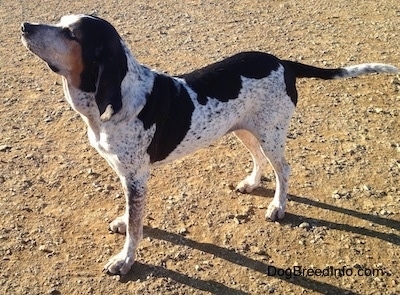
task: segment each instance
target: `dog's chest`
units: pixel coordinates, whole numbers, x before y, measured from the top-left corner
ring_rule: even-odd
[[[94,147],[101,156],[106,159],[110,165],[118,174],[128,171],[134,173],[135,170],[149,162],[149,160],[146,156],[146,150],[151,140],[154,128],[146,131],[143,127],[137,120],[114,124],[110,122],[100,127],[99,130],[94,130],[89,127],[88,130],[88,136],[90,144]]]
[[[95,131],[89,127],[88,130],[88,138],[91,146],[95,148],[99,154],[105,158],[107,158],[110,153],[110,144],[107,140],[107,137],[103,136],[100,136],[101,134]]]

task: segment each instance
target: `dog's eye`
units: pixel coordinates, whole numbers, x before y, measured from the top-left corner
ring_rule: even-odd
[[[69,39],[72,40],[77,40],[76,36],[75,35],[72,30],[66,27],[67,28],[64,28],[63,27],[62,32],[64,35],[65,36]]]

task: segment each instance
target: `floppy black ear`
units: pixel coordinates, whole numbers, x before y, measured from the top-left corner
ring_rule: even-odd
[[[82,91],[95,93],[95,101],[98,107],[100,114],[100,120],[105,121],[110,120],[112,116],[118,113],[122,107],[121,84],[128,70],[126,53],[119,35],[115,29],[109,22],[94,16],[85,16],[80,21],[77,30],[81,36],[80,38],[84,68],[81,74],[81,83],[80,88]]]
[[[99,67],[98,78],[95,95],[95,100],[100,112],[100,117],[102,121],[107,121],[111,119],[112,115],[116,114],[122,107],[121,83],[123,78],[120,76],[118,67],[110,61],[100,63]]]
[[[100,112],[100,117],[102,121],[109,121],[113,115],[119,112],[122,107],[121,84],[128,70],[126,53],[121,42],[121,38],[116,31],[113,26],[104,20],[97,19],[101,23],[96,29],[98,31],[93,34],[98,34],[94,51],[94,59],[98,67],[95,95],[95,100]]]
[[[117,40],[112,40],[111,42],[103,44],[98,55],[99,55],[98,62],[99,60],[98,78],[96,87],[95,98],[100,114],[101,121],[107,121],[122,108],[121,84],[127,72],[127,64],[125,52],[118,37]]]

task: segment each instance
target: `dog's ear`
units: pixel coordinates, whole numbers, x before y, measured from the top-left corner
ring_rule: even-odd
[[[95,100],[100,112],[100,117],[102,121],[109,121],[113,115],[119,112],[122,106],[121,83],[127,72],[127,65],[125,53],[120,42],[119,38],[116,40],[107,40],[110,42],[101,45],[100,47],[96,48],[96,59],[98,62],[98,72],[95,95]]]
[[[76,29],[81,36],[82,57],[84,65],[84,69],[81,73],[81,79],[80,90],[87,92],[94,92],[95,98],[100,114],[101,121],[107,121],[121,110],[122,106],[121,84],[128,70],[126,53],[119,35],[113,26],[105,20],[91,16],[87,16],[82,18],[78,24]]]

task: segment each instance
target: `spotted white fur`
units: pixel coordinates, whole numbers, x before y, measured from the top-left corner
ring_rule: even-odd
[[[121,82],[118,86],[122,104],[121,109],[114,108],[112,102],[101,110],[96,94],[100,86],[102,76],[106,74],[107,68],[98,62],[98,74],[92,80],[91,84],[84,80],[91,80],[83,75],[86,66],[96,67],[83,58],[85,36],[82,32],[87,19],[91,20],[90,25],[99,29],[104,28],[108,31],[99,34],[116,34],[105,21],[89,16],[75,15],[63,17],[58,25],[22,24],[23,35],[22,40],[26,47],[49,64],[52,69],[63,76],[64,92],[67,100],[74,110],[79,113],[87,125],[90,144],[104,157],[120,178],[126,197],[126,212],[110,224],[110,228],[113,232],[126,233],[124,248],[106,264],[105,269],[112,274],[127,274],[135,260],[135,251],[142,237],[145,198],[150,167],[167,163],[187,155],[197,149],[207,146],[229,132],[233,132],[251,153],[254,164],[252,173],[237,185],[237,189],[242,192],[250,192],[260,184],[262,167],[268,162],[272,165],[276,175],[276,188],[275,195],[266,213],[266,217],[273,220],[283,218],[285,210],[290,169],[284,157],[284,151],[287,131],[297,100],[297,94],[294,83],[296,77],[318,77],[326,79],[349,77],[372,72],[397,72],[396,67],[380,64],[366,64],[331,70],[325,70],[287,61],[281,61],[274,57],[257,54],[245,54],[235,59],[240,67],[248,56],[270,61],[270,70],[259,69],[257,73],[250,67],[240,68],[240,77],[235,86],[239,87],[236,97],[208,96],[202,99],[196,90],[197,80],[190,75],[172,78],[168,78],[138,63],[124,42],[120,40],[123,57],[122,62],[126,61],[126,71]],[[160,112],[156,105],[148,108],[149,100],[162,86],[171,91],[171,97],[180,93],[182,99],[188,98],[184,100],[191,112],[189,128],[179,131],[184,135],[174,148],[167,152],[165,157],[152,161],[149,147],[153,144],[159,128],[164,127],[152,121],[151,112]],[[217,92],[235,85],[213,85]],[[233,60],[218,66],[218,70],[225,70]],[[82,90],[84,85],[89,89],[95,84],[93,91]],[[59,34],[62,30],[67,30],[67,36]],[[231,72],[227,71],[227,77],[232,76]],[[144,114],[147,106],[150,113]],[[226,77],[218,76],[221,81]],[[159,83],[161,77],[164,85]],[[152,97],[156,101],[160,98]]]

